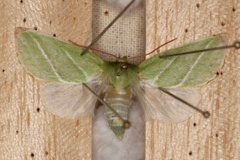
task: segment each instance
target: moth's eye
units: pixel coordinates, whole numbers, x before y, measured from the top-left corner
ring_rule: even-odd
[[[126,64],[124,64],[120,66],[120,70],[118,71],[117,76],[121,76],[122,73],[128,69],[128,65]]]
[[[129,66],[125,64],[121,66],[122,71],[123,70],[126,70],[128,67]]]
[[[128,65],[126,64],[124,64],[120,66],[120,70],[123,71],[124,71],[128,69]]]

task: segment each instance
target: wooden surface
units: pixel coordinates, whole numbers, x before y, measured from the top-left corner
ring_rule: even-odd
[[[172,124],[161,123],[156,121],[152,123],[148,122],[146,128],[146,159],[151,160],[169,159],[183,160],[187,159],[200,160],[215,160],[219,159],[226,160],[236,160],[240,159],[240,107],[239,97],[240,97],[239,87],[240,51],[228,50],[226,56],[224,67],[221,71],[224,74],[217,76],[217,78],[200,88],[202,94],[201,109],[209,110],[212,116],[207,120],[197,113],[187,121],[182,123]],[[154,0],[150,1],[146,1],[147,5],[146,10],[146,39],[147,53],[165,42],[174,38],[179,38],[165,47],[160,49],[163,50],[211,35],[225,32],[229,34],[229,43],[240,39],[240,1],[236,0],[231,1],[221,0],[195,1],[187,1],[177,0],[173,1],[159,0]]]
[[[18,26],[32,28],[37,27],[39,31],[50,34],[56,34],[56,36],[66,40],[71,40],[80,44],[88,44],[91,40],[92,0],[65,1],[49,1],[5,0],[0,2],[0,25],[0,95],[0,159],[20,160],[25,159],[74,159],[91,159],[91,118],[79,121],[56,117],[46,111],[39,98],[39,91],[40,83],[25,72],[18,62],[16,55],[14,40],[14,29]],[[203,98],[200,107],[210,111],[212,116],[207,120],[197,113],[185,122],[176,124],[168,124],[155,121],[146,123],[146,160],[171,159],[197,159],[201,160],[212,159],[231,159],[235,160],[240,159],[240,105],[239,78],[240,61],[239,51],[230,50],[226,55],[225,65],[215,80],[200,88]],[[164,50],[191,41],[214,34],[225,32],[229,34],[231,42],[240,38],[240,4],[238,0],[233,1],[219,0],[199,1],[185,1],[179,0],[173,1],[154,0],[146,2],[146,47],[147,53],[166,41],[175,38],[179,38],[160,50]]]
[[[71,40],[80,44],[87,44],[91,41],[92,35],[92,30],[91,26],[92,22],[92,0],[66,1],[62,0],[54,1],[41,0],[37,1],[19,0],[5,0],[0,2],[0,10],[1,14],[0,22],[1,26],[0,31],[0,90],[0,160],[20,160],[33,159],[40,160],[47,159],[55,160],[64,160],[91,159],[91,118],[79,121],[57,117],[47,111],[41,103],[39,95],[40,82],[27,74],[17,60],[14,39],[14,29],[19,26],[23,27],[32,28],[37,27],[39,31],[52,35],[54,34],[61,39]]]

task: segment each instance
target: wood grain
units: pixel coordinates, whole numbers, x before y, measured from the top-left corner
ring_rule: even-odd
[[[147,123],[146,130],[146,159],[150,160],[167,159],[177,160],[193,159],[204,160],[209,159],[213,160],[220,159],[228,159],[235,160],[240,159],[240,147],[239,143],[240,135],[240,108],[239,98],[240,94],[239,85],[239,70],[240,66],[239,61],[240,57],[239,52],[232,49],[227,51],[224,67],[219,72],[224,73],[218,76],[206,85],[200,88],[202,95],[202,99],[200,108],[211,112],[211,117],[205,120],[201,115],[197,113],[186,122],[174,124],[168,124],[155,121]],[[155,0],[151,1],[146,1],[146,47],[147,53],[167,41],[176,38],[177,40],[160,49],[163,50],[177,46],[189,42],[218,33],[227,33],[229,36],[229,43],[231,43],[240,37],[240,17],[238,16],[240,12],[240,5],[239,1],[212,0],[206,1],[184,1],[178,0],[172,1]]]
[[[91,41],[92,35],[92,31],[91,27],[92,21],[92,0],[66,1],[62,0],[54,1],[41,0],[37,1],[19,0],[5,0],[0,2],[0,10],[1,14],[0,22],[1,26],[0,31],[0,87],[1,91],[0,94],[0,159],[22,160],[25,159],[69,159],[91,159],[91,118],[79,121],[57,117],[47,111],[41,103],[39,95],[39,90],[41,83],[26,73],[18,62],[14,41],[14,33],[15,27],[19,27],[36,28],[40,31],[51,35],[55,35],[62,39],[71,40],[79,44],[86,45]]]

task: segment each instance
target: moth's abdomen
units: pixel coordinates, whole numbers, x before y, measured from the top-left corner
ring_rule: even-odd
[[[128,120],[129,115],[129,111],[132,103],[132,92],[130,88],[128,87],[118,90],[112,86],[109,86],[107,89],[104,99],[104,101],[114,109],[124,120]],[[123,123],[121,119],[113,112],[109,109],[110,108],[105,107],[105,115],[106,113],[108,123],[110,127],[115,134],[118,139],[122,139],[124,134],[125,128],[123,128]]]

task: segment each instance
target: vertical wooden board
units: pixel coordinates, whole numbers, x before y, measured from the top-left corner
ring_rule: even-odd
[[[197,113],[185,122],[173,124],[157,122],[148,122],[146,128],[146,160],[167,159],[210,159],[214,160],[219,159],[240,159],[240,108],[239,98],[240,94],[239,85],[240,71],[239,73],[240,65],[239,61],[240,59],[239,50],[230,49],[226,51],[226,55],[224,67],[219,71],[219,75],[213,80],[206,85],[199,87],[202,95],[202,100],[199,108],[211,111],[211,117],[205,120],[201,115]],[[229,36],[229,44],[240,38],[240,16],[240,3],[238,0],[228,1],[223,0],[195,1],[187,1],[177,0],[173,1],[157,0],[146,1],[146,48],[148,52],[154,49],[165,42],[174,38],[178,38],[177,40],[160,49],[162,51],[202,38],[215,34],[222,33],[227,33]]]
[[[0,31],[0,105],[0,159],[12,159],[10,160],[28,159],[90,159],[91,155],[91,118],[77,121],[64,118],[57,117],[47,111],[41,102],[39,95],[39,90],[42,85],[41,83],[26,73],[18,62],[14,40],[14,33],[15,27],[21,27],[34,28],[42,32],[67,40],[71,40],[79,44],[86,45],[90,42],[92,37],[91,33],[92,1],[90,0],[67,1],[63,0],[53,1],[41,0],[37,1],[23,0],[4,0],[0,2],[0,11],[1,15],[0,22],[1,26]]]

